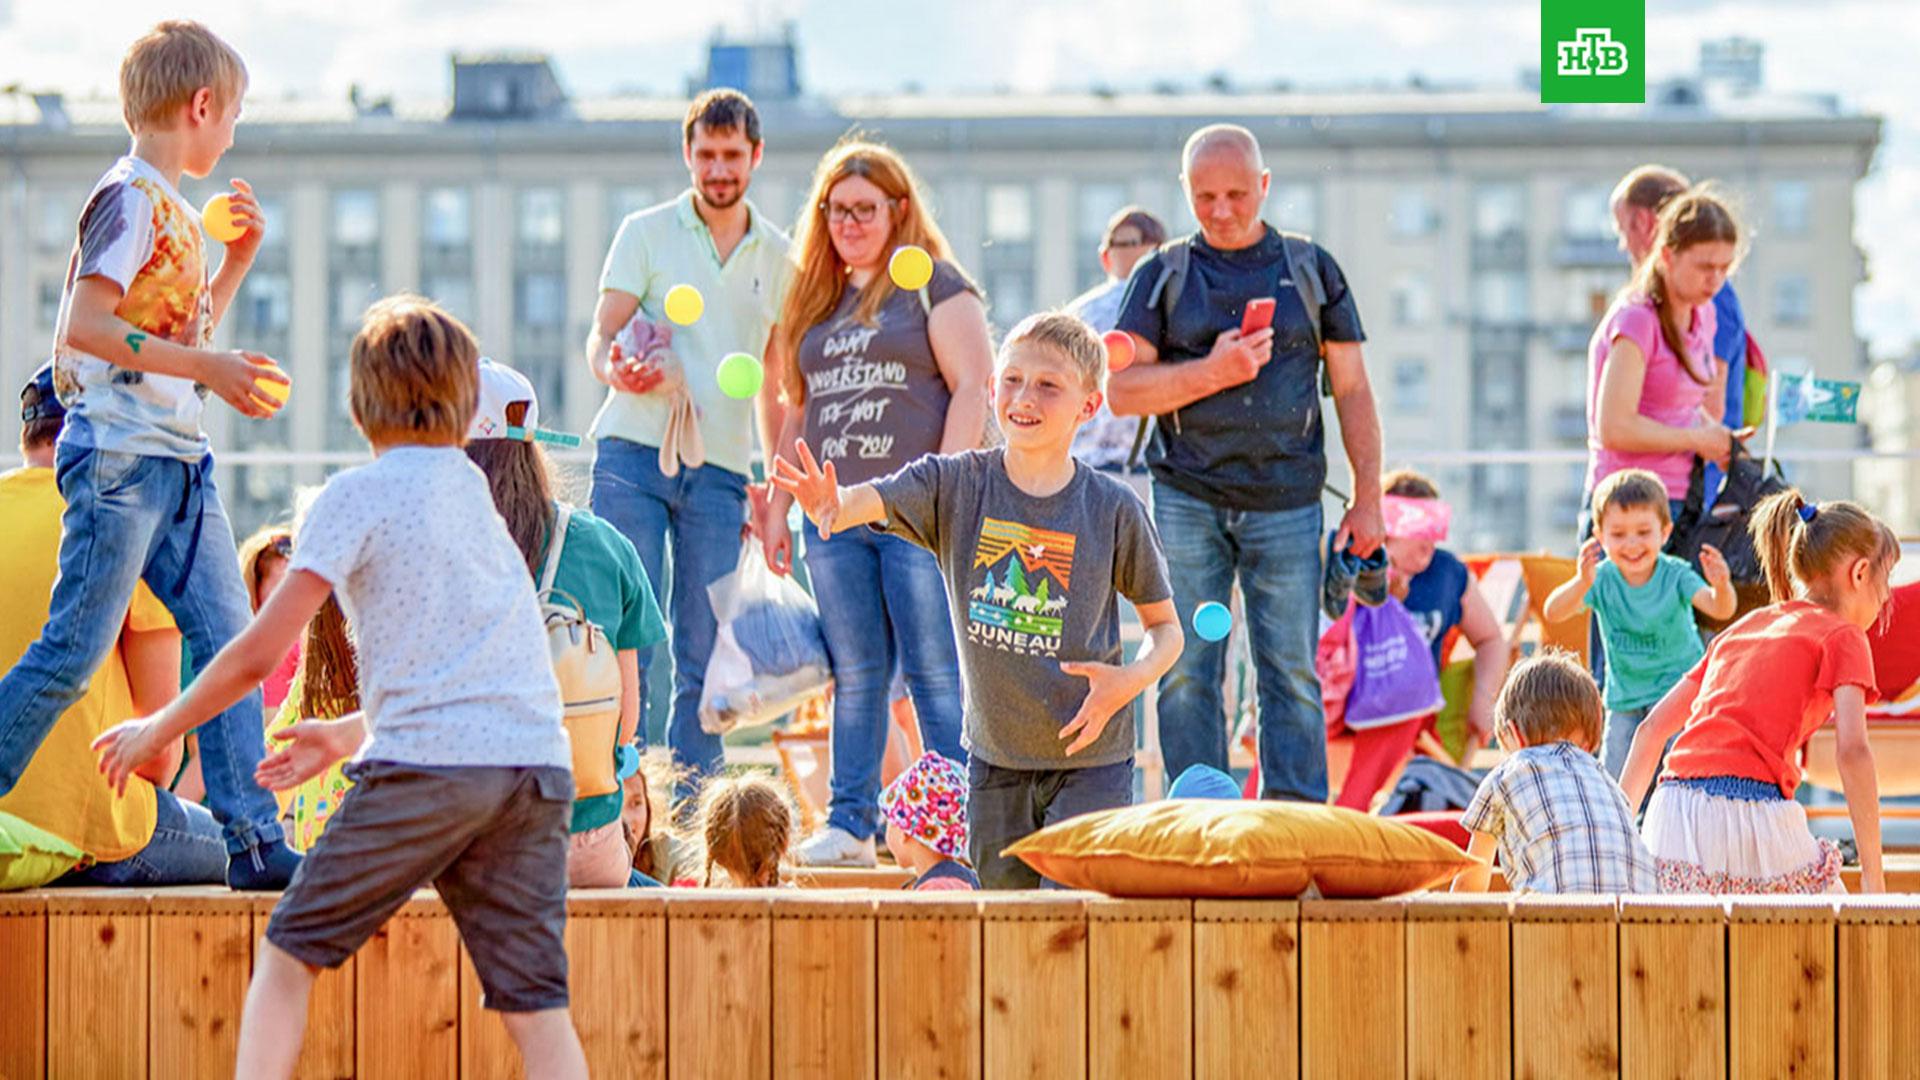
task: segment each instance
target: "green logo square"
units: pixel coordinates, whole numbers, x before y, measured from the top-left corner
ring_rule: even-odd
[[[1645,61],[1645,0],[1541,0],[1541,102],[1546,103],[1644,103],[1646,90]]]

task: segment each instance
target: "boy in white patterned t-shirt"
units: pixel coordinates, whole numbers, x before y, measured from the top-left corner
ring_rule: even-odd
[[[101,736],[103,766],[115,782],[151,752],[263,679],[332,592],[355,627],[363,716],[298,723],[280,735],[289,745],[262,763],[257,775],[271,789],[289,788],[358,749],[346,772],[356,783],[274,910],[243,1016],[236,1076],[287,1076],[295,1064],[316,969],[343,964],[419,887],[432,882],[448,906],[485,987],[487,1007],[500,1011],[524,1058],[551,1075],[585,1077],[585,1061],[569,1016],[564,931],[569,819],[574,790],[562,706],[531,578],[493,503],[486,479],[460,449],[479,398],[478,346],[464,325],[426,300],[395,296],[372,307],[351,349],[350,408],[377,455],[372,463],[334,475],[304,518],[288,574],[254,621],[171,707]]]

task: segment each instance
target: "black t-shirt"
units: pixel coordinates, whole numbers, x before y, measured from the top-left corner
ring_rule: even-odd
[[[1159,418],[1149,447],[1148,462],[1156,480],[1207,502],[1232,509],[1267,511],[1294,509],[1315,503],[1325,479],[1324,435],[1318,390],[1319,359],[1311,324],[1289,271],[1281,236],[1270,227],[1260,241],[1244,250],[1220,251],[1194,235],[1186,279],[1169,320],[1161,303],[1147,303],[1166,257],[1157,251],[1132,272],[1117,325],[1157,346],[1161,363],[1184,363],[1208,355],[1219,333],[1238,328],[1248,301],[1269,296],[1275,299],[1273,358],[1252,382],[1223,390]],[[1364,335],[1353,297],[1333,256],[1314,244],[1326,301],[1321,312],[1322,337],[1328,342],[1361,342]]]

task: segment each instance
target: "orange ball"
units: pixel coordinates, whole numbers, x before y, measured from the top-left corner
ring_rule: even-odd
[[[1109,372],[1118,372],[1129,366],[1135,358],[1135,347],[1129,333],[1115,329],[1104,334],[1102,340],[1107,352]]]

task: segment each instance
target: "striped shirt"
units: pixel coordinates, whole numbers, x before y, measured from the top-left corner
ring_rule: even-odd
[[[1561,741],[1522,749],[1511,755],[1485,777],[1460,822],[1468,829],[1495,837],[1501,865],[1511,890],[1551,893],[1658,893],[1655,864],[1637,831],[1623,792],[1591,753]]]

